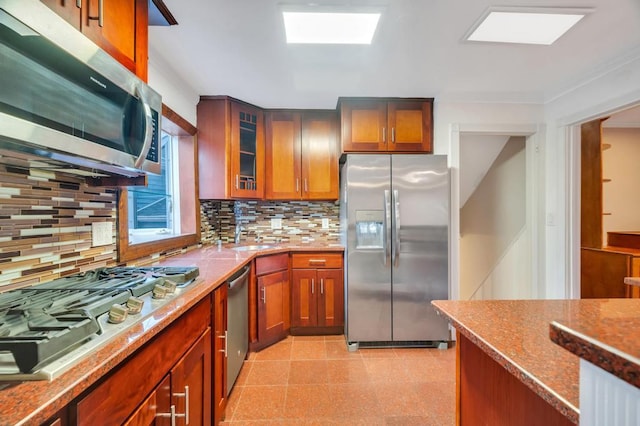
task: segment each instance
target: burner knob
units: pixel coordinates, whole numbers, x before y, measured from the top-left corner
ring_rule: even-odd
[[[115,324],[122,323],[127,317],[128,309],[118,304],[113,304],[109,311],[108,321]]]
[[[162,284],[166,289],[167,287],[167,292],[171,294],[175,293],[177,286],[176,282],[173,281],[166,278],[164,278],[164,283]]]
[[[139,298],[135,297],[132,296],[127,300],[126,305],[129,314],[138,314],[141,312],[144,302],[144,301]]]
[[[161,285],[157,284],[153,287],[152,296],[155,299],[162,299],[166,297],[167,293],[167,288]]]

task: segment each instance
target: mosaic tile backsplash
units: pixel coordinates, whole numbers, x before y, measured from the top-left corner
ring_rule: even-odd
[[[89,187],[84,183],[84,179],[35,169],[30,170],[0,165],[0,290],[44,282],[70,274],[114,264],[117,258],[115,237],[112,244],[92,248],[91,227],[92,222],[111,222],[115,233],[116,203],[117,195],[114,189]]]
[[[202,242],[206,244],[215,243],[218,239],[225,243],[234,242],[236,225],[242,226],[241,239],[243,243],[260,241],[268,243],[285,242],[297,243],[302,242],[315,242],[338,243],[340,239],[339,202],[308,201],[221,201],[201,200],[202,232]],[[280,229],[272,229],[272,218],[279,222]]]
[[[117,264],[116,228],[117,212],[117,190],[112,188],[89,187],[81,177],[35,169],[31,170],[0,164],[0,291],[46,282],[67,275]],[[237,223],[242,227],[241,242],[339,242],[339,206],[338,202],[224,201],[201,200],[201,244],[212,244],[218,241],[233,242]],[[92,248],[91,226],[95,222],[110,222],[114,236],[112,244]],[[195,248],[195,246],[151,255],[128,263],[130,265],[148,265],[156,263],[163,258]],[[272,229],[271,219],[279,221],[280,229]]]

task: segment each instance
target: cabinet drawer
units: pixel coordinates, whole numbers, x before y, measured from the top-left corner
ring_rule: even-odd
[[[272,272],[284,270],[288,269],[288,253],[283,253],[281,254],[258,257],[255,262],[256,268],[256,276],[267,274]]]
[[[343,257],[342,253],[306,253],[302,254],[292,254],[292,268],[342,268]]]

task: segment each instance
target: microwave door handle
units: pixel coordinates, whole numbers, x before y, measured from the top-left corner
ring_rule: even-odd
[[[134,168],[140,168],[142,164],[145,160],[148,153],[150,149],[153,136],[153,119],[150,106],[148,102],[144,98],[142,93],[136,85],[135,93],[140,100],[144,109],[145,121],[145,133],[143,146],[140,155],[136,160],[134,164]]]

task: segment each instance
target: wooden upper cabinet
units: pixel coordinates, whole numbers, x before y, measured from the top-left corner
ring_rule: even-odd
[[[136,75],[143,80],[147,82],[148,38],[148,0],[41,0],[48,6]]]
[[[341,123],[342,152],[432,152],[433,124],[433,99],[427,98],[398,99],[393,98],[340,98],[339,104]]]
[[[290,200],[301,199],[309,200],[326,199],[337,199],[339,191],[338,165],[337,120],[335,111],[267,111],[266,119],[266,199],[286,199]]]
[[[262,110],[252,105],[225,96],[202,96],[197,107],[199,174],[199,194],[201,199],[261,199],[264,195],[264,116]]]
[[[267,199],[300,199],[302,194],[301,187],[301,114],[296,112],[282,111],[267,111],[266,116],[266,188],[265,195]]]

